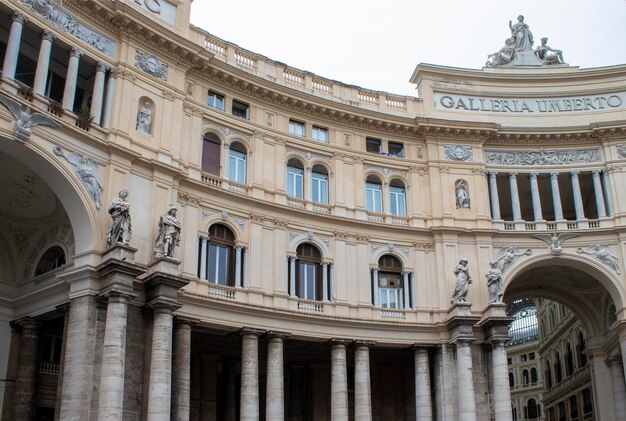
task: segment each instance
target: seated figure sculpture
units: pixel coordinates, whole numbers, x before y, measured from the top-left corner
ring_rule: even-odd
[[[515,39],[511,37],[511,38],[506,39],[504,47],[503,47],[498,51],[489,55],[488,56],[488,60],[485,64],[486,67],[496,67],[504,65],[509,63],[516,57]]]
[[[540,39],[542,44],[535,49],[535,55],[546,65],[564,64],[562,52],[561,50],[551,48],[547,44],[548,37],[544,37]]]

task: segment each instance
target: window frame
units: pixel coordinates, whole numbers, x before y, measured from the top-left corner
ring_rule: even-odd
[[[206,248],[206,258],[205,262],[206,266],[206,279],[203,279],[211,284],[230,287],[235,287],[236,282],[235,277],[235,267],[237,263],[235,253],[235,234],[228,226],[218,223],[214,223],[209,227],[206,238],[207,239]],[[220,253],[226,253],[225,259],[226,267],[223,272],[224,276],[223,280],[219,277],[220,269],[219,263],[223,260],[220,259]],[[202,260],[200,254],[203,250],[199,244],[198,278],[200,277],[201,269],[200,265]],[[217,254],[214,259],[211,258],[212,252]],[[212,259],[216,263],[215,267],[211,265]],[[201,236],[198,241],[203,241]]]
[[[405,153],[404,144],[401,142],[393,141],[389,141],[387,145],[388,155],[391,156],[399,158],[403,158],[405,157]],[[399,147],[399,152],[395,153],[391,153],[392,147]]]
[[[234,99],[233,98],[231,110],[231,114],[236,117],[248,120],[250,119],[250,105],[244,102]],[[235,110],[241,111],[243,112],[235,114]]]
[[[236,149],[235,149],[232,144],[229,148],[228,159],[229,157],[229,164],[228,168],[229,172],[229,181],[241,184],[246,184],[247,176],[247,155],[246,153]],[[244,174],[240,174],[241,171]]]
[[[296,267],[295,280],[296,296],[300,299],[311,301],[322,301],[323,297],[322,255],[319,249],[311,243],[301,243],[296,250]],[[312,269],[313,279],[309,281],[307,267]],[[303,272],[305,275],[305,279],[303,279]],[[312,281],[312,288],[309,287]],[[309,295],[312,291],[312,297]],[[305,253],[307,250],[309,254]]]
[[[382,200],[382,183],[375,183],[370,181],[366,181],[365,185],[366,199],[366,208],[368,212],[377,213],[382,214],[384,210]],[[371,202],[369,201],[371,196]]]
[[[382,153],[382,140],[377,138],[370,137],[366,137],[366,152],[380,154]],[[370,147],[375,144],[377,145],[377,147],[375,151],[374,149]]]
[[[404,283],[402,262],[396,257],[390,254],[385,254],[379,259],[378,266],[378,277],[376,280],[378,286],[379,304],[381,308],[388,309],[401,310],[407,308],[407,303],[404,302]],[[393,279],[392,283],[388,282]]]
[[[319,126],[313,125],[312,128],[312,139],[321,143],[329,143],[329,133],[327,128],[324,128]],[[324,134],[323,139],[319,136],[320,132]]]
[[[287,196],[297,199],[304,200],[304,168],[300,168],[289,165],[288,161],[286,179],[287,183],[286,190]],[[298,187],[301,193],[298,196]]]
[[[288,130],[289,134],[290,134],[297,137],[305,138],[306,136],[306,128],[305,123],[301,122],[297,120],[289,119],[289,126]]]
[[[224,111],[225,107],[225,96],[219,93],[209,89],[208,92],[207,101],[207,105],[218,110],[223,111]],[[221,107],[217,104],[221,103]],[[211,100],[213,97],[213,101]],[[219,99],[219,103],[218,102]]]
[[[328,205],[329,201],[329,177],[327,173],[322,173],[315,171],[311,171],[311,198],[312,202]]]
[[[398,186],[389,186],[390,212],[391,215],[405,217],[407,213],[406,210],[406,188]]]

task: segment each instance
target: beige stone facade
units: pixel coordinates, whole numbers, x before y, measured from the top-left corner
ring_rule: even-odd
[[[505,347],[509,319],[502,303],[491,303],[484,276],[495,260],[501,267],[505,301],[542,296],[566,305],[576,313],[586,334],[597,420],[619,419],[625,410],[613,397],[624,391],[624,372],[608,369],[607,362],[622,362],[626,351],[626,233],[626,65],[584,70],[574,67],[470,70],[420,64],[411,77],[419,95],[408,97],[359,88],[278,63],[189,25],[191,1],[97,1],[1,0],[0,5],[0,50],[2,62],[0,121],[0,323],[0,394],[3,420],[49,419],[76,420],[362,420],[512,420]],[[122,188],[128,190],[133,236],[128,245],[107,246],[108,206]],[[173,203],[183,230],[172,257],[154,258],[159,220]],[[451,304],[456,267],[463,256],[470,262],[466,301]]]

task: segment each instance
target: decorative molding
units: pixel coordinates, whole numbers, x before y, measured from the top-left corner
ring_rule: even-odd
[[[587,254],[592,256],[598,259],[612,267],[616,272],[618,274],[622,273],[620,271],[619,259],[610,252],[608,245],[602,245],[599,244],[585,248],[577,248],[577,253],[582,254]]]
[[[176,96],[174,92],[169,90],[163,90],[163,96],[167,99],[171,101],[174,101],[176,98]]]
[[[0,102],[9,110],[16,120],[14,127],[15,139],[20,143],[25,143],[29,138],[32,133],[32,127],[43,125],[57,128],[61,125],[50,117],[38,112],[31,113],[30,108],[26,107],[22,108],[22,104],[17,101],[2,94],[0,94]]]
[[[364,166],[364,170],[366,171],[368,170],[372,170],[384,176],[395,174],[400,175],[406,178],[407,176],[407,171],[404,170],[382,167],[379,166],[368,164]]]
[[[114,41],[78,21],[72,16],[66,12],[57,4],[51,0],[21,0],[22,3],[38,15],[52,24],[59,29],[75,36],[81,40],[105,54],[111,57],[115,57],[116,49],[116,45]]]
[[[227,127],[223,125],[207,119],[203,119],[203,127],[208,127],[213,128],[217,130],[221,133],[228,137],[229,136],[236,136],[244,139],[249,142],[251,137],[250,135],[239,130]]]
[[[168,77],[168,64],[162,62],[154,55],[149,54],[138,49],[137,48],[135,56],[135,67],[136,67],[153,76],[161,79],[166,81]]]
[[[619,144],[615,146],[620,157],[625,158],[626,158],[626,144]]]
[[[601,158],[599,149],[554,150],[541,150],[497,151],[485,151],[486,164],[499,165],[557,165],[580,164],[600,162]]]
[[[309,161],[313,159],[320,159],[330,164],[331,160],[332,159],[328,156],[318,154],[306,151],[296,148],[289,146],[285,149],[287,153],[294,153],[306,160]]]
[[[444,154],[446,159],[456,161],[473,161],[473,156],[472,147],[468,146],[447,144],[444,147]]]
[[[101,194],[103,189],[101,184],[97,178],[97,174],[99,167],[97,161],[91,159],[85,155],[82,156],[75,152],[70,153],[66,156],[60,146],[56,145],[53,148],[54,154],[66,160],[72,167],[76,175],[88,192],[98,209],[101,207]]]
[[[520,256],[525,255],[532,255],[532,249],[527,249],[521,252],[518,248],[510,247],[505,247],[501,248],[495,260],[490,263],[491,268],[499,270],[502,273],[504,273],[508,267],[512,265]]]

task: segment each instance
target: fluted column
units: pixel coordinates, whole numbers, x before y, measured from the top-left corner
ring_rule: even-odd
[[[267,374],[266,401],[266,421],[283,421],[285,417],[284,370],[283,345],[284,338],[288,335],[282,333],[270,332],[268,335]]]
[[[289,294],[292,296],[296,296],[296,257],[294,256],[290,256],[288,257],[289,265],[289,290],[290,288]]]
[[[346,346],[344,341],[331,341],[331,421],[344,421],[348,420],[348,403],[347,380]]]
[[[191,322],[185,319],[177,318],[175,322],[173,351],[172,392],[172,421],[189,421],[190,413],[191,365]]]
[[[495,220],[500,220],[501,218],[499,199],[497,184],[497,172],[491,171],[489,174],[489,184],[490,198],[492,210],[492,218]]]
[[[117,76],[116,71],[112,70],[109,74],[109,77],[107,83],[105,105],[104,112],[102,120],[102,128],[110,128],[111,117],[115,95]]]
[[[13,420],[32,420],[34,415],[35,401],[34,402],[37,371],[38,347],[39,342],[38,323],[33,319],[27,318],[19,322],[22,328],[22,333],[21,337],[18,375],[16,379],[13,406],[14,404]]]
[[[371,269],[373,288],[373,293],[374,295],[373,300],[375,308],[380,306],[380,295],[379,291],[378,274],[378,270],[377,268],[373,268]]]
[[[9,37],[7,44],[3,66],[2,71],[3,76],[10,79],[14,79],[16,71],[23,26],[26,21],[26,17],[22,14],[16,11],[12,17],[12,22]]]
[[[258,382],[259,374],[258,349],[258,337],[263,332],[244,328],[241,332],[242,339],[241,376],[240,405],[240,421],[255,421],[259,419],[259,386]]]
[[[355,366],[355,419],[366,421],[372,419],[372,408],[371,395],[369,350],[371,343],[362,341],[358,341],[355,345],[355,358],[354,362]]]
[[[511,192],[511,200],[513,216],[514,221],[522,221],[519,197],[517,181],[517,172],[511,172],[509,175],[510,188]]]
[[[604,183],[603,182],[604,190],[604,196],[606,197],[607,211],[607,215],[610,216],[614,215],[614,211],[612,195],[611,190],[610,178],[607,170],[602,171]]]
[[[534,217],[534,221],[543,221],[543,218],[541,204],[537,178],[538,174],[537,172],[533,172],[529,174],[530,180],[531,193],[533,209]]]
[[[414,350],[415,376],[415,394],[416,416],[416,421],[432,421],[431,385],[430,380],[429,355],[428,349],[417,347]]]
[[[563,220],[563,214],[561,201],[558,180],[558,174],[559,173],[555,172],[550,173],[552,196],[553,204],[555,216],[555,220],[558,221]]]
[[[91,112],[94,116],[93,120],[94,124],[100,125],[101,123],[103,100],[104,102],[104,89],[105,75],[108,68],[105,63],[100,62],[97,64],[92,97]]]
[[[508,374],[507,353],[503,342],[495,342],[492,348],[492,370],[493,380],[495,420],[512,421],[510,388],[508,382]]]
[[[49,68],[52,43],[54,36],[49,30],[44,30],[41,36],[41,40],[33,88],[34,94],[44,96]]]
[[[459,420],[468,421],[476,421],[476,412],[474,384],[473,380],[471,346],[468,341],[461,340],[456,342],[457,366],[457,376],[458,398]],[[509,400],[507,404],[511,401]]]
[[[602,185],[600,178],[600,171],[595,169],[592,173],[596,205],[599,218],[606,218],[607,216],[605,205],[603,192]]]
[[[172,357],[172,337],[173,315],[174,307],[167,304],[156,303],[153,305],[154,311],[152,346],[148,395],[148,408],[147,421],[169,421],[171,413],[171,379]]]
[[[71,49],[70,56],[66,76],[62,104],[64,109],[72,111],[74,107],[75,92],[77,84],[78,70],[80,58],[84,53],[80,50],[73,48]]]
[[[621,360],[617,358],[612,358],[607,361],[610,366],[613,387],[613,391],[615,406],[617,420],[626,420],[626,386],[624,374],[624,369]]]
[[[574,202],[576,217],[577,220],[585,220],[584,210],[581,192],[580,188],[579,175],[579,171],[571,171],[571,178],[574,200]]]
[[[99,402],[98,421],[123,421],[125,358],[126,348],[127,309],[130,296],[112,291],[108,295],[108,299],[102,355],[102,360],[99,395]]]

